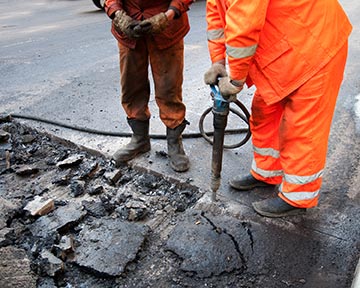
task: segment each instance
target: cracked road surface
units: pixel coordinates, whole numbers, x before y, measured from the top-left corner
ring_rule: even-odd
[[[221,185],[218,192],[219,203],[211,203],[209,196],[211,146],[203,138],[184,139],[185,149],[191,158],[191,169],[183,174],[174,173],[167,164],[164,141],[152,139],[152,151],[118,170],[106,158],[129,139],[85,133],[33,121],[20,121],[46,134],[39,133],[12,122],[1,123],[1,161],[0,190],[0,275],[1,287],[15,286],[21,282],[33,287],[155,287],[316,287],[345,288],[350,287],[360,254],[359,215],[360,200],[359,81],[359,0],[341,1],[354,26],[349,45],[349,59],[333,122],[329,145],[328,157],[319,206],[307,212],[305,216],[280,219],[268,219],[257,216],[250,203],[275,195],[274,189],[258,189],[242,193],[233,190],[227,185],[228,178],[247,172],[251,162],[251,143],[234,150],[225,150]],[[0,82],[0,112],[26,114],[105,131],[129,131],[119,103],[118,54],[116,44],[110,33],[109,19],[89,1],[21,1],[0,1]],[[203,84],[202,76],[209,64],[206,43],[204,1],[197,1],[189,12],[192,29],[185,39],[184,100],[187,104],[188,132],[198,132],[197,122],[202,113],[210,104],[208,87]],[[164,128],[157,114],[157,108],[152,94],[150,103],[152,133],[163,133]],[[130,257],[126,261],[102,262],[113,246]],[[116,229],[104,239],[94,236],[110,225],[117,226],[123,233]],[[240,98],[249,108],[252,94],[251,90],[241,93]],[[133,241],[126,251],[127,235],[135,235]],[[43,203],[49,204],[40,212],[31,210]],[[99,260],[98,265],[85,260],[92,255]],[[93,229],[94,237],[87,237]]]

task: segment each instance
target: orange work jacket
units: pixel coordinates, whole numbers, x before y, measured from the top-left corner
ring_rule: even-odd
[[[236,80],[246,79],[249,87],[253,82],[259,94],[261,94],[267,104],[275,103],[288,95],[303,84],[328,63],[345,43],[351,31],[352,27],[346,15],[337,0],[254,0],[250,1],[234,0],[208,0],[206,10],[208,44],[211,60],[214,62],[228,58],[230,77]]]
[[[151,17],[161,12],[166,12],[169,8],[174,10],[176,15],[174,20],[170,21],[168,26],[163,32],[153,36],[153,39],[156,45],[159,49],[165,49],[173,45],[182,39],[188,32],[190,28],[188,18],[186,11],[188,11],[190,6],[193,2],[193,0],[155,0],[151,1],[137,0],[106,0],[105,5],[105,11],[110,18],[113,18],[116,10],[124,10],[131,18],[138,20],[143,20]],[[112,33],[117,40],[124,45],[130,48],[134,48],[136,44],[136,39],[128,39],[125,34],[119,33],[115,30],[112,24]]]

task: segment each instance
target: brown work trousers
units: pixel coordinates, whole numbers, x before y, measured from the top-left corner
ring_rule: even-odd
[[[148,120],[151,115],[148,104],[150,98],[149,63],[151,68],[152,76],[154,81],[155,99],[159,109],[160,118],[165,125],[170,128],[174,128],[180,125],[183,121],[185,117],[186,108],[182,101],[183,66],[184,60],[184,43],[183,39],[174,45],[166,49],[159,50],[149,36],[137,40],[135,49],[131,49],[119,43],[120,65],[121,101],[123,107],[129,119],[143,120]]]

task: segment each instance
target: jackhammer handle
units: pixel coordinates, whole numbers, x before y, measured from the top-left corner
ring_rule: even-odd
[[[228,101],[222,97],[222,96],[219,89],[218,89],[216,85],[211,84],[210,87],[212,94],[214,97],[214,99],[219,100],[223,102],[229,103],[228,102],[230,101]]]
[[[220,91],[216,88],[216,86],[212,84],[211,83],[210,88],[214,96],[219,93],[220,95]]]

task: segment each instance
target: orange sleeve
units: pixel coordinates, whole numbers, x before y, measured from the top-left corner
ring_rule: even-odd
[[[194,1],[192,0],[172,0],[170,4],[169,8],[171,8],[175,11],[176,15],[176,18],[180,17],[181,15],[182,14],[189,10],[190,6]]]
[[[123,7],[122,2],[123,1],[115,0],[106,0],[105,3],[105,12],[107,13],[108,17],[113,18],[113,14],[118,10],[122,10]]]
[[[225,42],[226,42],[230,76],[233,79],[240,80],[246,78],[252,58],[256,51],[257,46],[259,42],[260,34],[265,22],[269,0],[254,0],[250,1],[235,0],[229,1],[229,5],[226,12]]]
[[[222,10],[218,8],[218,4],[216,0],[207,0],[206,9],[207,33],[208,44],[208,48],[210,56],[212,63],[222,60],[226,59],[226,54],[225,41],[224,34],[221,38],[220,34],[222,30],[223,32],[225,27],[224,17],[224,13],[221,14]],[[219,37],[213,37],[214,34],[219,34]]]
[[[254,0],[250,1],[238,0],[208,0],[206,8],[207,29],[208,39],[208,45],[210,56],[212,62],[227,58],[229,66],[230,78],[237,80],[242,80],[246,78],[248,73],[249,67],[258,45],[261,31],[265,21],[269,0]]]

